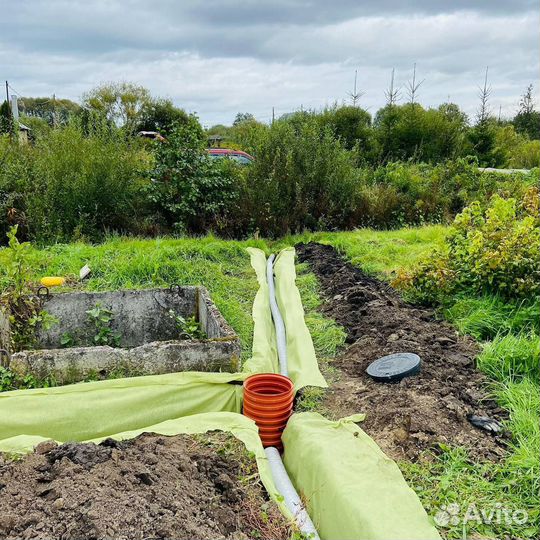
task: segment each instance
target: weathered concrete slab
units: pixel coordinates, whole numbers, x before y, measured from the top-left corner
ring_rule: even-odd
[[[176,287],[172,289],[128,290],[98,293],[86,292],[68,293],[52,295],[44,300],[43,309],[60,321],[47,330],[38,330],[36,334],[36,345],[33,349],[12,353],[9,363],[11,369],[22,374],[30,373],[42,379],[50,374],[63,384],[84,380],[91,375],[106,376],[113,371],[131,374],[156,374],[183,371],[235,371],[240,369],[240,341],[211,300],[203,287]],[[89,323],[86,312],[97,305],[112,311],[114,317],[110,325],[111,330],[119,335],[119,347],[93,346],[96,329]],[[180,339],[180,332],[173,319],[169,315],[169,309],[186,318],[195,315],[207,339]],[[0,319],[1,339],[0,348],[7,348],[6,337],[8,324],[5,313]],[[62,338],[66,333],[76,337],[76,347],[61,348]]]

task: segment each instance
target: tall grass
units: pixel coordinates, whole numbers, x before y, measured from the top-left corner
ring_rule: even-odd
[[[517,333],[499,334],[491,341],[484,344],[483,349],[477,360],[478,367],[495,380],[505,382],[519,380],[526,376],[536,383],[540,383],[540,366],[539,362],[540,348],[540,336],[524,331]]]
[[[444,317],[457,327],[459,333],[471,335],[476,339],[490,339],[498,334],[513,331],[526,330],[540,333],[540,302],[528,300],[517,302],[506,301],[495,295],[484,295],[477,298],[468,296],[459,296],[447,300],[447,305],[443,310]]]

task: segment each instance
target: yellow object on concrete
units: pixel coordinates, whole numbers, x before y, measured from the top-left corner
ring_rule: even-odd
[[[43,277],[40,281],[42,285],[46,287],[50,287],[61,286],[65,284],[66,279],[63,277]]]

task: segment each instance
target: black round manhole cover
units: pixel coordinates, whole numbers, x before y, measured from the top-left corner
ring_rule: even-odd
[[[397,353],[378,358],[367,367],[366,371],[374,380],[382,382],[392,382],[399,381],[405,377],[417,374],[420,370],[421,360],[417,354],[411,353]]]

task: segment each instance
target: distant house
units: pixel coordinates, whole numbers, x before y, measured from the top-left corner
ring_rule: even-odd
[[[151,139],[154,140],[165,141],[166,139],[159,133],[155,131],[139,131],[137,134],[138,137]]]
[[[19,142],[25,144],[29,143],[29,138],[31,130],[29,127],[24,124],[20,122],[18,124],[19,138]]]
[[[210,147],[219,148],[220,148],[223,137],[217,134],[213,135],[208,136],[208,143]]]

